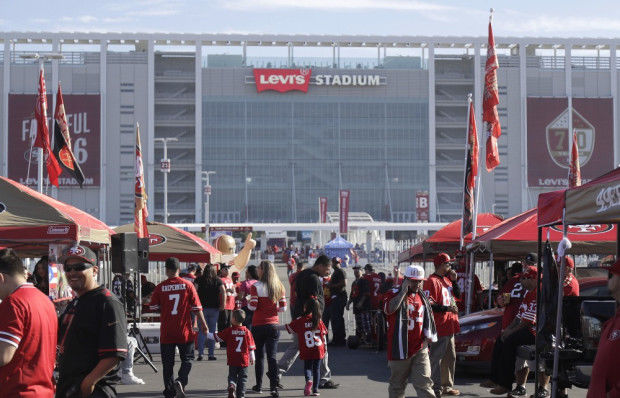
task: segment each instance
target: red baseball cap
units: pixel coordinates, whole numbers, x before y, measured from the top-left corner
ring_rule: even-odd
[[[602,268],[606,269],[613,274],[620,275],[620,259],[618,259],[614,264],[610,266],[602,267]]]
[[[565,265],[569,267],[570,268],[574,269],[575,268],[574,261],[572,257],[564,255]]]
[[[446,253],[440,253],[434,257],[434,266],[437,267],[447,262],[450,262],[451,260],[450,256]]]
[[[538,272],[537,273],[537,268],[533,266],[526,266],[520,276],[521,278],[526,279],[532,279],[537,278]]]

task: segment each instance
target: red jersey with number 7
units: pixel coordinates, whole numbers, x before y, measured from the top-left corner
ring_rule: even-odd
[[[313,325],[312,316],[309,314],[300,317],[294,320],[290,323],[286,325],[286,329],[290,334],[297,333],[298,338],[300,357],[303,360],[307,360],[320,359],[324,358],[326,350],[326,342],[327,330],[322,320],[320,320],[316,328]]]
[[[201,311],[202,307],[197,293],[193,285],[185,279],[178,277],[172,277],[157,285],[152,295],[150,306],[151,311],[159,311],[161,323],[160,330],[160,343],[165,344],[181,344],[190,342],[195,339],[195,334],[192,327],[192,320],[191,313],[194,311]]]
[[[363,278],[367,280],[370,288],[369,290],[371,309],[373,310],[377,310],[382,308],[382,299],[383,295],[380,292],[380,290],[382,283],[381,277],[376,273],[372,273],[370,274],[364,274]]]
[[[247,367],[250,365],[250,352],[256,349],[255,343],[252,335],[249,329],[244,326],[235,326],[233,325],[215,334],[217,342],[226,342],[227,358],[227,362],[228,366]]]

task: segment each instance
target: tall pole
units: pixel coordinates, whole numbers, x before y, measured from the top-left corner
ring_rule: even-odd
[[[168,222],[168,181],[167,177],[171,167],[170,160],[167,155],[167,142],[175,142],[179,140],[174,137],[166,137],[164,138],[155,138],[156,142],[163,142],[163,157],[161,160],[161,167],[160,169],[163,174],[164,182],[164,215],[163,219],[165,224],[169,223]]]
[[[205,198],[204,207],[205,233],[205,239],[208,243],[210,239],[210,205],[209,200],[211,193],[211,188],[209,179],[210,175],[214,175],[217,173],[214,171],[203,171],[202,173],[203,177],[203,181],[205,181],[204,194]]]
[[[38,168],[37,169],[37,190],[39,193],[43,193],[43,169],[44,157],[43,148],[39,147],[37,149]],[[40,57],[38,58],[40,71],[44,69],[44,58]],[[44,122],[47,123],[47,120]]]

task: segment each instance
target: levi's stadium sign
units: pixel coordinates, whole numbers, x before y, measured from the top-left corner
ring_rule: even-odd
[[[379,75],[359,74],[319,74],[313,77],[311,69],[253,69],[254,81],[258,93],[268,90],[272,90],[280,92],[286,92],[296,90],[306,93],[310,84],[321,86],[377,86],[385,84],[385,78]]]

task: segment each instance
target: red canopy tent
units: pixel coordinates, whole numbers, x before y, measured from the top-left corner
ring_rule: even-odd
[[[149,261],[164,261],[169,257],[176,257],[182,262],[220,262],[221,252],[202,239],[193,234],[170,225],[156,222],[148,222],[149,238]],[[134,225],[132,223],[114,228],[117,233],[134,232]]]
[[[493,253],[494,259],[501,259],[520,258],[531,252],[538,252],[538,210],[534,208],[503,221],[478,237],[468,245],[468,249],[476,249],[484,252]],[[615,252],[616,245],[617,227],[613,224],[589,224],[589,225],[568,226],[568,237],[573,245],[570,253],[581,254],[610,254]],[[562,238],[562,225],[544,228],[542,236],[549,236],[549,242],[559,242]]]
[[[49,244],[73,244],[77,242],[96,248],[110,244],[110,235],[115,232],[101,221],[85,212],[27,187],[5,177],[0,177],[0,232],[0,244],[7,247],[12,247],[21,255],[40,255],[47,254]]]
[[[399,253],[399,262],[405,262],[419,260],[423,261],[427,258],[441,252],[446,252],[450,254],[454,254],[459,249],[462,220],[460,219],[448,224],[436,232],[429,238],[413,246],[409,250]],[[476,231],[478,235],[483,233],[495,225],[502,221],[502,218],[492,213],[482,213],[477,215]],[[471,234],[467,234],[464,239],[465,244],[471,242]]]

